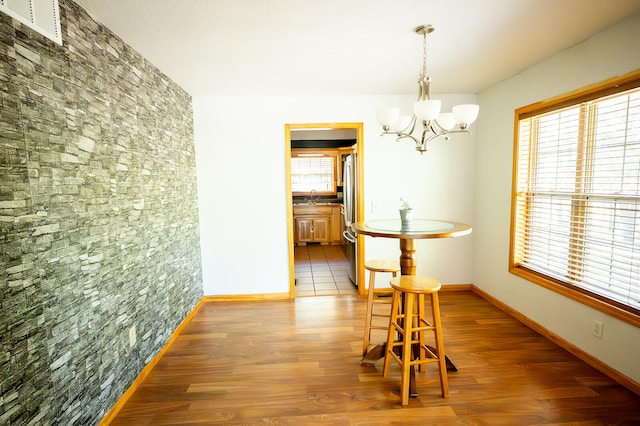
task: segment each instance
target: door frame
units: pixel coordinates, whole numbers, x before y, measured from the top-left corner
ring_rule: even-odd
[[[356,201],[357,211],[355,219],[356,222],[364,220],[364,128],[363,122],[341,122],[339,123],[290,123],[284,125],[285,135],[285,160],[287,215],[289,273],[289,298],[295,298],[295,279],[294,234],[293,211],[291,181],[291,129],[356,129],[356,152],[358,161],[356,190],[357,194]],[[365,288],[362,282],[364,275],[364,240],[362,236],[358,236],[356,259],[356,283],[359,295],[364,295]]]

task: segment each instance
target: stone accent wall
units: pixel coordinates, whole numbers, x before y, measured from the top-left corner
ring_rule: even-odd
[[[0,425],[95,425],[110,409],[146,365],[166,343],[173,332],[202,296],[192,105],[189,95],[103,26],[95,22],[71,0],[60,0],[63,46],[59,46],[0,12]],[[130,348],[129,331],[136,328],[137,342]]]

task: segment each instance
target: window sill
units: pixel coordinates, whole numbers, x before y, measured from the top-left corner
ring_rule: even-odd
[[[606,300],[584,290],[573,287],[520,266],[510,266],[509,271],[513,274],[536,284],[540,285],[564,296],[577,301],[594,309],[638,327],[640,327],[640,313],[632,308]]]

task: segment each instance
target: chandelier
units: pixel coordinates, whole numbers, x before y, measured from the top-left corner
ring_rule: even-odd
[[[468,126],[476,120],[479,110],[479,106],[474,104],[467,104],[454,106],[451,112],[440,112],[441,106],[441,100],[430,99],[430,85],[431,79],[427,74],[427,35],[436,29],[431,25],[423,25],[414,29],[416,33],[423,36],[423,63],[418,81],[419,89],[418,99],[414,104],[413,115],[400,115],[400,108],[388,108],[377,111],[376,117],[381,126],[383,131],[381,135],[387,135],[392,134],[397,136],[397,141],[408,138],[414,141],[416,145],[416,150],[423,154],[427,149],[427,145],[431,140],[441,137],[446,141],[450,133],[469,133]],[[422,124],[422,131],[419,137],[413,135],[417,122]]]

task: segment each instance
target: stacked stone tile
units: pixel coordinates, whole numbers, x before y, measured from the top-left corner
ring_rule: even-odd
[[[190,96],[102,25],[95,22],[71,0],[60,0],[63,46],[59,46],[1,13],[0,17],[0,424],[94,424],[109,410],[145,366],[155,356],[202,295],[192,108]],[[139,341],[130,349],[128,333],[135,325]]]

